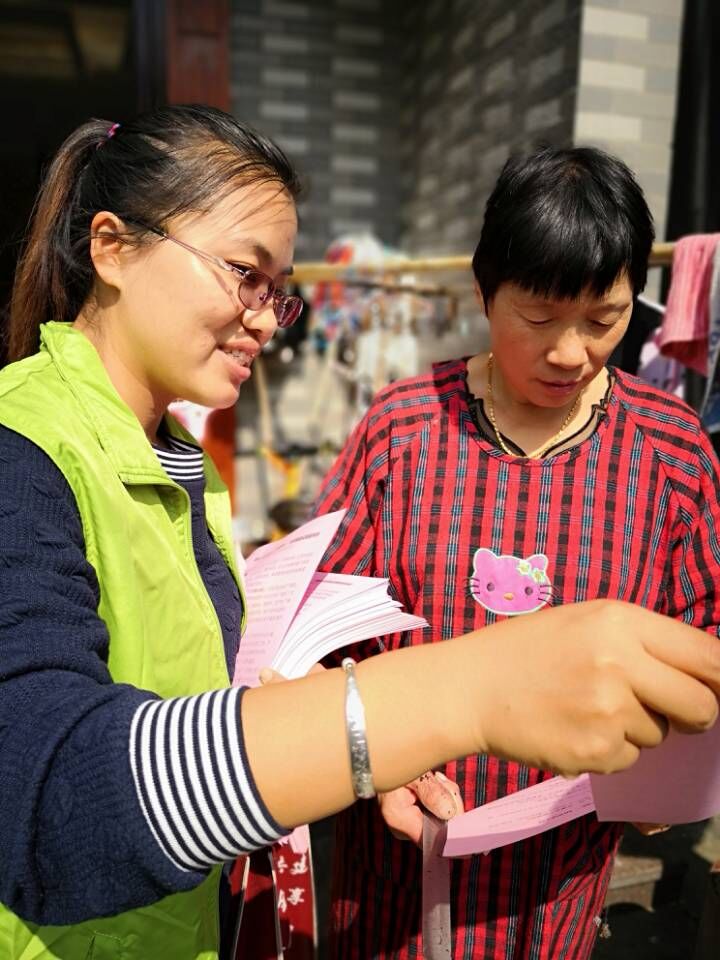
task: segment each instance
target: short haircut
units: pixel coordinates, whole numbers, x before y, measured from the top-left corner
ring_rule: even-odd
[[[535,294],[562,299],[575,299],[586,289],[599,296],[607,292],[621,275],[626,274],[636,297],[645,287],[648,259],[654,238],[653,221],[642,190],[630,169],[621,160],[595,148],[558,148],[545,146],[527,155],[512,155],[507,161],[488,200],[480,239],[472,260],[473,271],[485,303],[489,305],[502,283],[511,282]]]

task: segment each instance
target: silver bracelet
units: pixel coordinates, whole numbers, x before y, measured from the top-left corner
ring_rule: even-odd
[[[342,667],[346,675],[345,719],[351,766],[351,773],[353,789],[357,798],[370,799],[376,795],[370,765],[365,722],[365,712],[355,676],[355,661],[350,657],[342,659]]]

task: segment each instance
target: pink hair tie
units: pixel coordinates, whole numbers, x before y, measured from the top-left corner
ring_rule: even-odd
[[[96,145],[96,149],[100,149],[106,142],[114,136],[117,130],[121,125],[120,123],[116,122],[110,126],[105,135]]]

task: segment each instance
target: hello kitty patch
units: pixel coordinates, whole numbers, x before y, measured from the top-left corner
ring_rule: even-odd
[[[547,574],[548,558],[542,554],[535,554],[525,559],[509,555],[498,555],[486,548],[479,548],[475,553],[473,561],[473,573],[470,579],[470,588],[473,598],[487,610],[498,615],[513,616],[536,611],[551,602],[552,586]]]

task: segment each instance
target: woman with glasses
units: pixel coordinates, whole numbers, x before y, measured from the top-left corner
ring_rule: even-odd
[[[619,160],[593,148],[547,148],[509,158],[489,198],[473,265],[477,301],[489,325],[490,350],[435,366],[432,373],[382,390],[327,478],[319,510],[349,509],[325,563],[328,570],[389,577],[396,598],[431,624],[430,631],[383,638],[386,649],[436,641],[477,628],[489,638],[499,620],[533,630],[564,605],[605,597],[626,601],[691,625],[719,649],[720,484],[716,457],[695,413],[684,402],[606,364],[627,328],[635,299],[645,285],[654,227],[643,193],[630,170]],[[453,956],[466,960],[587,960],[602,923],[603,905],[622,828],[589,815],[539,836],[452,864]],[[344,957],[415,957],[421,951],[421,857],[416,845],[424,823],[415,784],[381,796],[378,804],[358,805],[339,817],[333,915],[336,953]],[[550,778],[553,770],[477,755],[442,768],[470,809]],[[542,666],[536,680],[544,684],[556,661]],[[513,690],[507,690],[507,710],[514,710]]]
[[[230,407],[275,328],[295,322],[301,303],[282,288],[292,270],[298,181],[280,149],[220,111],[190,105],[163,109],[122,126],[91,120],[69,136],[51,165],[39,196],[14,286],[8,333],[10,363],[0,374],[0,948],[3,957],[207,960],[229,954],[231,939],[220,944],[218,906],[224,864],[377,790],[390,790],[436,764],[480,750],[570,772],[621,769],[664,737],[668,720],[702,729],[716,718],[720,667],[695,631],[628,606],[588,605],[549,612],[530,630],[514,623],[363,664],[248,691],[228,688],[246,611],[231,546],[229,499],[210,461],[166,410],[176,397],[213,407]],[[513,723],[502,722],[507,689],[517,695]],[[548,657],[555,669],[538,681]]]

